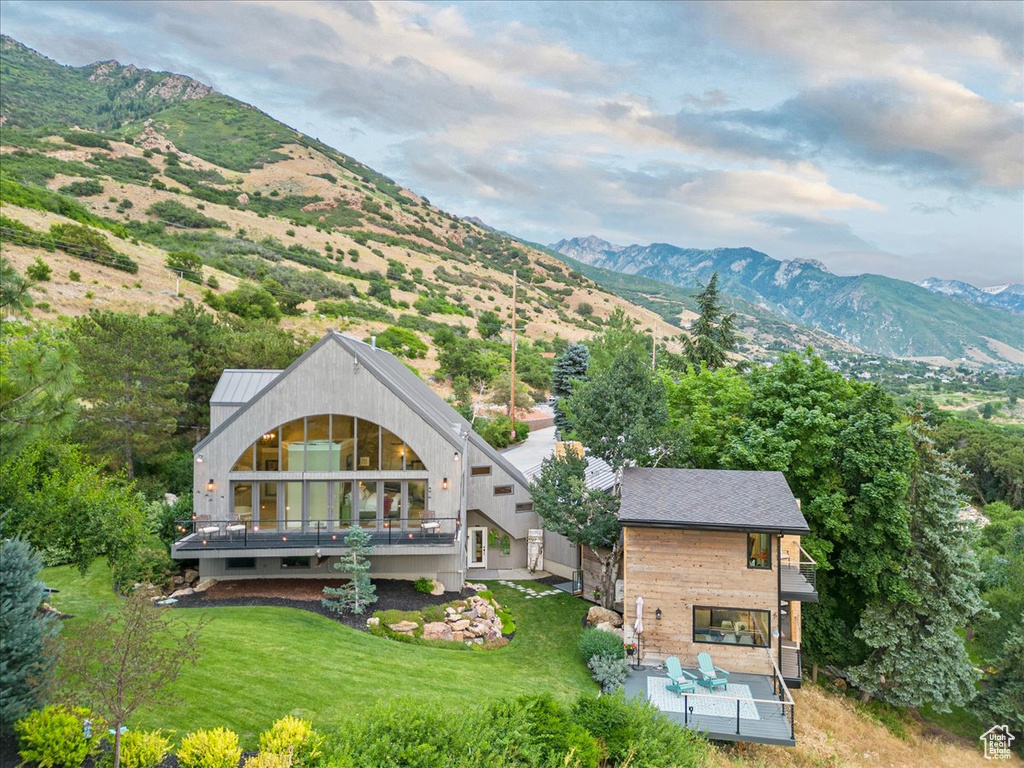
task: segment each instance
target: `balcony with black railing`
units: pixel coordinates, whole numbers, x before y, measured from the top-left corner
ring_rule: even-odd
[[[234,519],[212,520],[199,517],[174,521],[179,537],[174,543],[174,553],[214,550],[242,551],[249,550],[320,548],[345,548],[345,537],[351,527],[332,520],[310,520],[283,523],[279,521],[269,526],[246,520]],[[456,542],[461,521],[457,518],[425,517],[417,520],[372,521],[360,527],[370,535],[370,545],[375,546],[400,548],[404,546],[431,547],[453,546]]]
[[[784,600],[818,603],[818,594],[816,590],[816,563],[803,548],[799,546],[799,554],[795,561],[791,558],[782,560],[780,571],[781,580],[780,591],[780,598]]]

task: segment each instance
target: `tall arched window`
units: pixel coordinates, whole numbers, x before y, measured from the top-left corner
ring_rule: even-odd
[[[342,414],[320,414],[297,419],[264,432],[239,457],[231,469],[236,473],[340,473],[337,478],[306,479],[293,475],[274,480],[239,477],[232,478],[233,518],[252,522],[254,530],[296,531],[314,528],[336,532],[354,525],[375,530],[390,529],[419,530],[427,504],[428,488],[425,464],[404,440],[374,422]],[[406,474],[381,481],[365,475],[380,471]]]

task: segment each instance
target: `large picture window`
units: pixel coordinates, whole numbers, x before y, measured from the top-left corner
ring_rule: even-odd
[[[771,549],[771,535],[766,533],[748,533],[747,538],[747,564],[748,568],[769,570],[772,568]]]
[[[693,642],[769,647],[771,639],[770,620],[770,612],[762,610],[693,606]]]
[[[269,430],[243,451],[232,467],[232,472],[304,472],[425,471],[426,467],[414,450],[398,436],[370,421],[337,414],[322,414],[293,420]]]

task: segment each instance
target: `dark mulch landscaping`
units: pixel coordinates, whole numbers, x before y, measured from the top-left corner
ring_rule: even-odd
[[[417,610],[428,605],[438,605],[466,596],[465,592],[449,592],[436,596],[419,592],[410,581],[392,580],[375,580],[377,601],[362,615],[339,614],[322,606],[320,602],[324,586],[336,587],[344,581],[336,579],[257,579],[219,582],[205,592],[181,597],[173,606],[183,608],[231,606],[266,606],[291,607],[314,612],[356,629],[366,630],[366,620],[377,610]]]

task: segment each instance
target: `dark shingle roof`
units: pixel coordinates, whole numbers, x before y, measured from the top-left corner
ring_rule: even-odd
[[[808,526],[782,472],[756,471],[674,469],[670,468],[628,468],[623,471],[619,519],[624,524],[653,527],[758,530],[800,534],[809,532]]]

